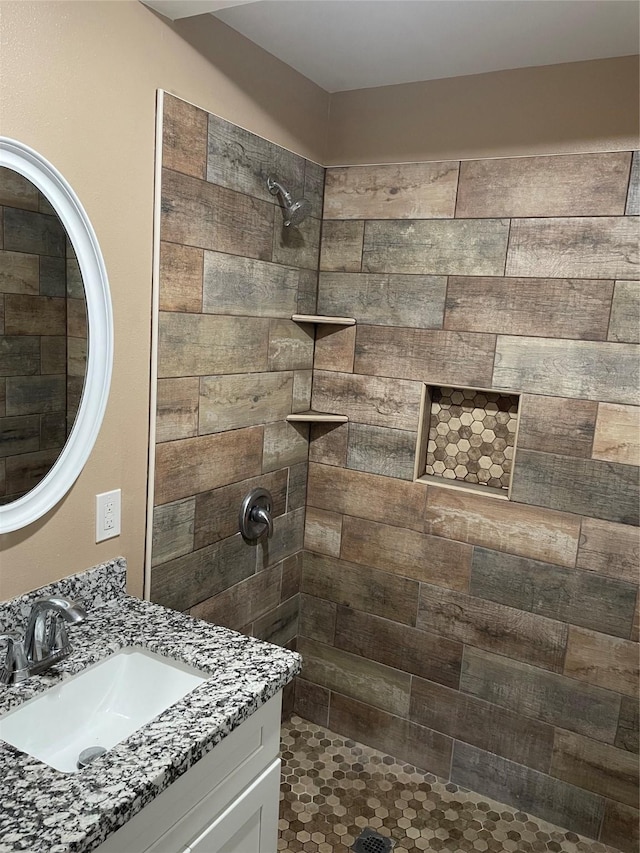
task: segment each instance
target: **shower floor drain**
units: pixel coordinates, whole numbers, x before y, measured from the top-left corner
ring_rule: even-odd
[[[357,853],[387,853],[394,847],[394,843],[391,839],[381,835],[371,828],[365,828],[355,841],[351,849]]]

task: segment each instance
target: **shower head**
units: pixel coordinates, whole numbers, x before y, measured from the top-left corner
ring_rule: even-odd
[[[287,226],[292,225],[296,226],[299,224],[310,214],[311,208],[310,202],[304,198],[294,201],[291,205],[286,207],[285,214],[284,225]]]
[[[280,194],[283,204],[284,225],[287,227],[291,225],[298,225],[311,213],[311,204],[306,198],[294,199],[291,194],[277,179],[275,175],[270,175],[267,179],[267,186],[271,195],[276,195]]]

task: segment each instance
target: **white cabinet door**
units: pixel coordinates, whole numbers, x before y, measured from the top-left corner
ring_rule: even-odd
[[[281,693],[279,692],[212,750],[95,850],[96,853],[186,853],[189,844],[221,815],[229,810],[234,802],[271,766],[279,751],[281,707]],[[274,806],[274,818],[277,824],[277,799]]]
[[[245,791],[239,798],[195,839],[189,845],[188,850],[192,853],[276,853],[279,791],[280,781],[280,759],[276,759]]]

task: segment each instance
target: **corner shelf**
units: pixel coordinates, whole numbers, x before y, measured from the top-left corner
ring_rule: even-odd
[[[304,412],[289,414],[286,419],[289,422],[297,422],[339,424],[348,422],[348,417],[344,415],[326,413],[309,410]],[[307,314],[293,314],[291,318],[294,322],[322,325],[347,326],[355,326],[356,322],[355,318]]]
[[[285,419],[289,422],[327,423],[347,423],[349,418],[345,415],[326,413],[309,410],[304,412],[290,414]]]
[[[351,326],[356,324],[356,320],[353,318],[321,315],[301,314],[293,314],[291,318],[294,322],[304,323],[319,324],[336,325]]]

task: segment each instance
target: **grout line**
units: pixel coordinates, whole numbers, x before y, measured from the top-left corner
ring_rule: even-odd
[[[562,666],[560,670],[557,674],[565,677],[569,677],[566,673],[566,664],[571,631],[570,631],[572,623],[564,622],[559,623],[565,625],[566,625],[566,639],[564,643],[564,647],[562,651],[561,662]],[[556,728],[554,727],[554,733]]]
[[[460,184],[460,174],[462,166],[462,161],[457,161],[458,165],[456,184],[455,197],[454,210],[453,214],[452,219],[457,219],[457,213],[459,200]]]
[[[512,224],[513,220],[511,217],[509,220],[509,226],[507,242],[505,256],[504,266],[503,277],[507,277],[506,272],[508,261],[509,255],[509,251],[511,247]]]
[[[498,339],[500,335],[496,333],[494,336],[493,354],[491,376],[491,385],[495,387],[495,373],[496,367],[497,349],[497,345]],[[500,394],[500,391],[496,392]],[[514,391],[510,393],[515,393]]]
[[[635,152],[632,149],[631,154],[627,184],[624,200],[624,206],[623,215],[634,215],[627,213],[627,209],[629,205],[629,203],[632,186],[633,169],[634,159]]]
[[[603,798],[603,802],[605,807],[602,810],[602,814],[601,818],[599,822],[598,830],[596,834],[596,838],[599,842],[601,840],[602,832],[603,831],[606,814],[606,798]],[[600,843],[605,843],[604,841]]]
[[[452,775],[454,755],[456,740],[455,738],[451,737],[452,746],[451,747],[451,754],[449,764],[449,772],[447,781],[452,782]]]
[[[609,340],[609,335],[611,331],[611,324],[613,316],[613,306],[617,288],[616,283],[616,279],[610,280],[612,283],[612,289],[610,302],[605,342],[614,342]]]
[[[603,401],[596,401],[596,409],[593,432],[591,439],[589,457],[587,457],[588,461],[594,461],[593,452],[594,454],[595,441],[600,413],[600,407]],[[601,459],[596,461],[602,461]]]
[[[445,288],[443,309],[442,318],[441,331],[448,331],[446,328],[447,311],[448,295],[449,286],[452,275],[447,274],[445,277]]]
[[[291,472],[291,466],[288,466],[286,470],[287,470],[287,480],[286,489],[285,496],[286,494],[285,501],[285,514],[289,513],[290,490]]]

